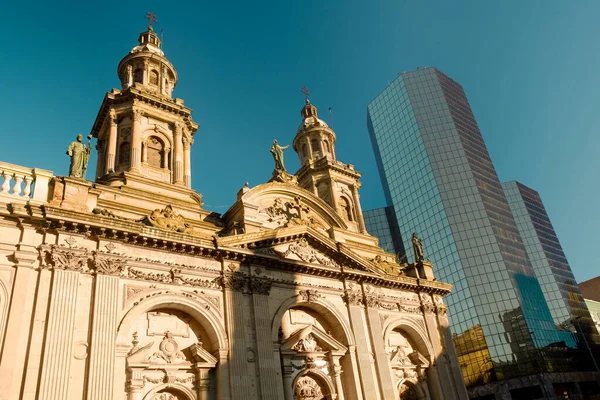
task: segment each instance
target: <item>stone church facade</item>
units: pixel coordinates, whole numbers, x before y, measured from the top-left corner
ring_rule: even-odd
[[[340,399],[467,399],[449,332],[444,297],[452,287],[434,279],[431,263],[398,264],[394,255],[385,253],[365,230],[359,199],[360,175],[352,165],[338,161],[335,149],[336,136],[308,100],[301,111],[302,120],[292,144],[303,165],[294,176],[279,167],[270,181],[252,188],[242,187],[233,206],[222,216],[203,209],[202,196],[191,189],[191,149],[198,126],[182,100],[171,96],[178,74],[160,49],[160,40],[150,27],[117,68],[122,87],[106,94],[92,130],[98,156],[94,181],[54,175],[49,171],[0,163],[0,399],[194,400],[217,399]]]

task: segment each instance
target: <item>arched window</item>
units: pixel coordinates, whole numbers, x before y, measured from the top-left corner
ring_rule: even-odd
[[[153,136],[148,139],[147,144],[147,165],[157,168],[165,168],[164,158],[165,154],[164,149],[164,143],[158,138]]]
[[[309,154],[308,151],[308,147],[306,143],[302,145],[302,151],[303,157],[307,158]]]
[[[122,164],[129,164],[130,160],[131,147],[129,142],[124,142],[120,144],[119,149],[118,160],[117,164],[121,165]]]
[[[344,197],[340,197],[339,205],[342,212],[343,218],[344,218],[349,221],[353,221],[352,208],[350,201],[348,200]]]
[[[150,77],[149,81],[150,85],[158,86],[159,76],[158,77],[158,72],[155,70],[151,70],[150,73]]]
[[[144,83],[143,82],[143,70],[142,68],[138,68],[134,70],[133,78],[134,82]]]
[[[311,142],[311,146],[313,154],[313,159],[316,160],[321,158],[322,154],[321,155],[321,150],[319,142],[317,139],[312,139]]]
[[[326,153],[330,153],[330,150],[329,145],[327,140],[325,140],[323,141],[324,145],[324,150]]]

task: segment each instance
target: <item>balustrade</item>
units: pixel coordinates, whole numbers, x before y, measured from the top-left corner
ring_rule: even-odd
[[[32,201],[47,202],[49,181],[53,176],[52,171],[44,170],[36,168],[32,169],[4,162],[0,162],[0,196],[9,197],[27,201],[34,200]]]

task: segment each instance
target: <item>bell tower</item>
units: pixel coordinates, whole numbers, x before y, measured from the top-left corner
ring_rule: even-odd
[[[192,110],[184,106],[184,100],[171,97],[178,78],[176,70],[166,57],[161,48],[161,40],[153,30],[152,23],[157,21],[153,13],[148,13],[147,17],[150,21],[147,31],[141,33],[138,38],[138,43],[119,63],[117,71],[121,84],[121,90],[115,89],[106,94],[90,134],[97,138],[98,163],[96,169],[96,179],[100,181],[113,181],[116,174],[124,174],[140,176],[155,181],[191,188],[191,164],[190,153],[194,135],[199,127],[191,118]]]
[[[293,142],[293,147],[300,159],[301,167],[296,175],[300,186],[310,191],[333,207],[346,222],[350,230],[362,233],[366,233],[365,225],[360,204],[358,191],[360,187],[360,173],[354,170],[354,166],[350,164],[345,164],[337,160],[335,147],[336,139],[336,134],[325,122],[318,118],[318,110],[310,101],[307,96],[303,107],[301,111],[302,121]]]

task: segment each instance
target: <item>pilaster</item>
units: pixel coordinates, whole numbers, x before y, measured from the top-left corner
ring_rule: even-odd
[[[87,400],[111,400],[113,396],[113,377],[114,371],[116,338],[118,315],[119,278],[115,276],[97,275],[95,282],[90,349],[88,394]]]
[[[107,154],[106,170],[105,173],[114,172],[115,168],[116,147],[117,139],[117,127],[118,129],[116,114],[114,110],[111,110],[109,116],[109,132]]]
[[[39,393],[39,400],[63,399],[69,388],[69,376],[70,364],[72,357],[71,353],[77,300],[77,293],[79,278],[79,273],[73,271],[54,269],[52,279],[51,298],[44,350]]]
[[[382,399],[395,398],[395,391],[393,386],[393,382],[385,348],[383,337],[383,333],[379,316],[379,312],[374,303],[367,302],[366,312],[368,325],[371,337],[372,344],[379,384],[383,394]]]
[[[179,122],[175,123],[174,138],[173,137],[174,143],[174,183],[176,184],[183,185],[183,141],[183,124]]]
[[[139,173],[141,164],[141,123],[142,118],[144,114],[143,110],[134,107],[132,111],[132,118],[133,122],[132,131],[132,139],[130,144],[131,148],[131,171]]]
[[[347,288],[345,297],[347,304],[350,323],[356,342],[356,363],[362,385],[362,397],[372,399],[375,393],[379,393],[379,389],[375,381],[371,365],[369,347],[368,341],[369,341],[368,333],[365,328],[367,324],[364,317],[362,294],[354,293]],[[380,396],[376,396],[378,399]]]
[[[268,296],[270,292],[271,282],[265,279],[255,278],[251,283],[255,330],[256,338],[257,356],[260,384],[260,398],[264,400],[278,400],[284,398],[283,388],[281,382],[281,372],[279,367],[279,363],[275,364],[271,334],[271,324],[269,312],[269,300]]]
[[[0,400],[8,400],[20,398],[21,386],[23,376],[31,323],[31,316],[35,296],[37,272],[32,269],[37,259],[37,252],[33,247],[20,244],[14,255],[17,263],[13,282],[12,295],[9,308],[10,312],[8,317],[2,351],[2,357],[0,361]]]

